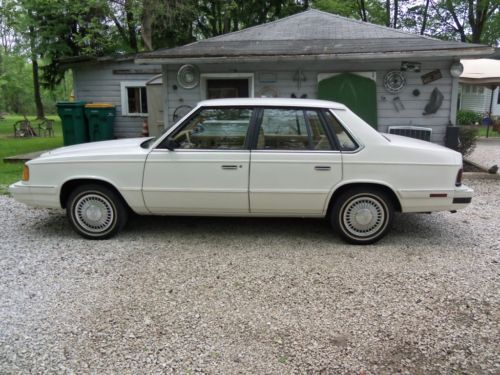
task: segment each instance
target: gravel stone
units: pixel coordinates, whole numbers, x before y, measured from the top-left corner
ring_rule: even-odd
[[[495,165],[500,166],[500,138],[479,138],[476,143],[476,146],[474,150],[468,158],[472,161],[478,164],[487,168],[487,169]]]
[[[313,374],[390,374],[465,373],[498,374],[500,370],[500,287],[500,180],[468,180],[476,192],[471,206],[457,213],[415,214],[396,215],[393,231],[375,246],[344,245],[323,220],[284,219],[133,217],[126,230],[115,239],[95,242],[79,238],[71,229],[62,210],[30,209],[6,196],[0,196],[0,374],[26,373],[217,374],[249,373],[268,374],[296,373]]]

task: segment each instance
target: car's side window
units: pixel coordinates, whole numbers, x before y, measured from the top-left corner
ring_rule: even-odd
[[[264,108],[258,136],[257,149],[266,150],[331,150],[330,144],[321,123],[320,117],[318,112],[314,110],[310,110],[279,108]]]
[[[240,108],[228,107],[226,108],[204,108],[193,117],[177,132],[171,138],[177,143],[176,148],[183,149],[244,149],[248,129],[252,115],[253,108]]]
[[[352,151],[357,150],[358,146],[352,138],[345,130],[336,118],[330,111],[326,110],[324,113],[327,124],[335,135],[340,145],[341,151]]]

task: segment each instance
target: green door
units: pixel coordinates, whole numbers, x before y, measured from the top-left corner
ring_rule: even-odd
[[[354,74],[344,73],[320,81],[318,85],[318,98],[338,102],[344,104],[369,124],[377,129],[377,105],[376,84],[374,80]]]

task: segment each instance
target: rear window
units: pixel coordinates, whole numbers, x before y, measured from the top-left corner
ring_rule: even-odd
[[[352,138],[345,130],[340,123],[333,114],[329,110],[324,112],[327,125],[331,128],[332,131],[335,135],[339,143],[341,151],[352,151],[357,150],[358,146]]]

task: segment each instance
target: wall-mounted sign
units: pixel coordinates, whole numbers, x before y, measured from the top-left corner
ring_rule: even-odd
[[[442,74],[440,70],[439,69],[435,69],[437,70],[432,71],[421,76],[421,77],[423,84],[427,84],[431,82],[435,81],[441,78],[442,78]]]
[[[421,70],[421,63],[417,62],[415,62],[403,61],[401,64],[401,71],[418,72],[422,71]]]

